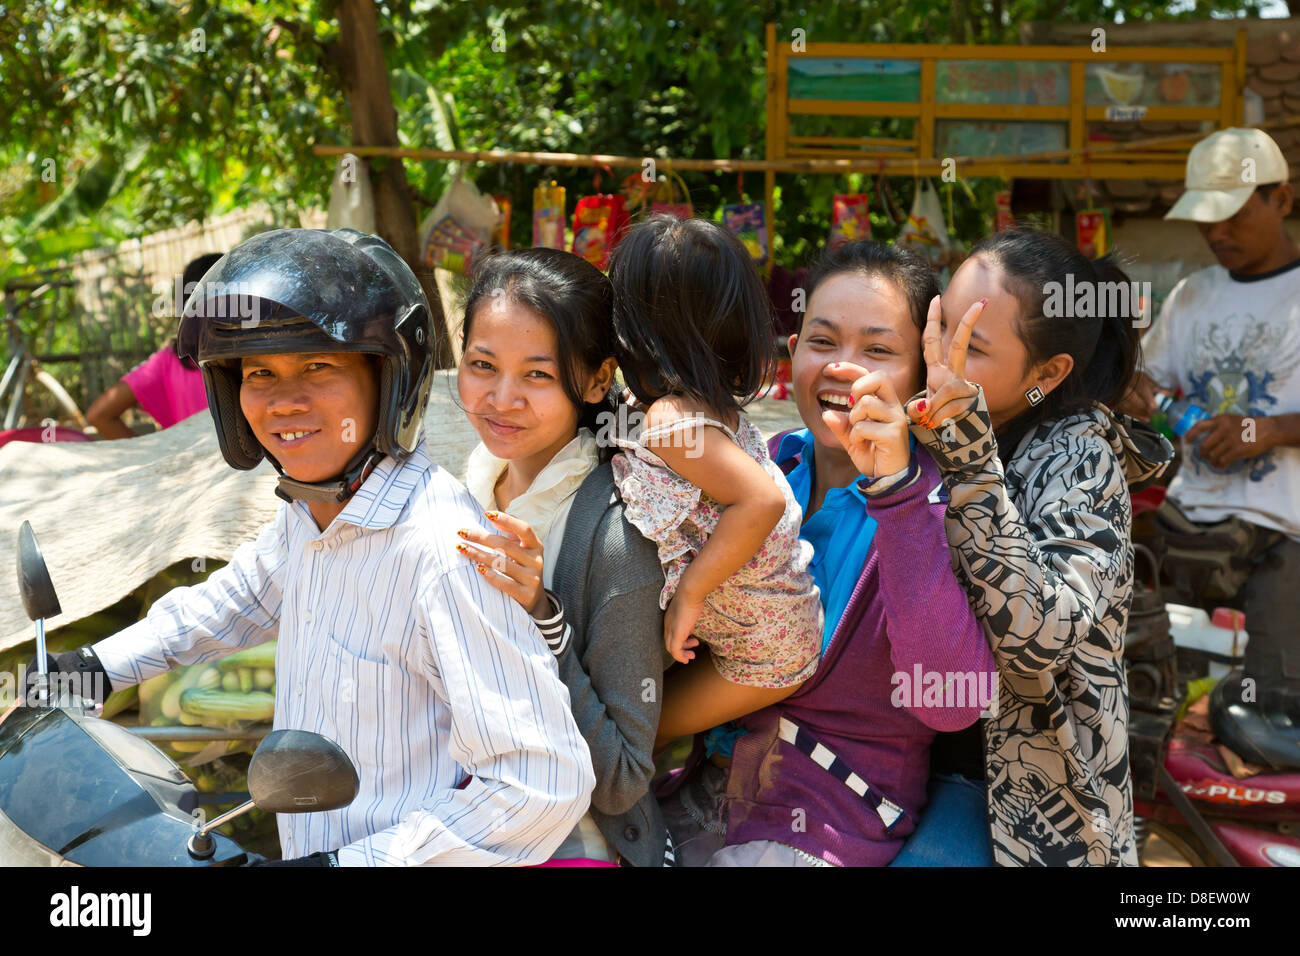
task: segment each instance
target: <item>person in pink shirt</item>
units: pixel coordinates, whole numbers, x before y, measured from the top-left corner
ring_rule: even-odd
[[[143,363],[129,372],[97,398],[85,416],[104,439],[133,438],[136,433],[120,418],[126,410],[138,406],[156,420],[160,428],[167,428],[207,408],[207,399],[202,374],[194,364],[178,357],[174,339]],[[184,270],[182,287],[185,295],[189,294],[203,276],[222,256],[214,253],[201,256],[191,261]]]

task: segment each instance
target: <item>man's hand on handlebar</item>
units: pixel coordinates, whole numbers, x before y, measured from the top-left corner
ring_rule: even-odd
[[[99,659],[93,650],[88,645],[73,651],[46,655],[47,674],[80,675],[80,697],[94,699],[100,705],[113,691],[109,680]],[[34,686],[35,677],[39,669],[35,658],[29,665],[20,694],[24,699]],[[92,693],[96,688],[96,674],[100,675],[98,688],[103,690],[100,694]],[[58,682],[51,681],[51,693],[55,691]]]

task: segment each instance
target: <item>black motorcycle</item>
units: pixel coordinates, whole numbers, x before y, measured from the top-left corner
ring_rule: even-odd
[[[27,614],[36,623],[38,672],[28,695],[0,718],[0,866],[242,866],[258,859],[215,829],[255,806],[271,813],[323,812],[349,805],[358,792],[359,779],[351,760],[337,744],[317,734],[295,730],[274,731],[263,740],[252,757],[247,775],[250,800],[209,822],[197,817],[198,792],[181,768],[154,745],[123,727],[95,716],[94,700],[79,695],[47,673],[43,620],[62,612],[34,533],[25,521],[19,535],[18,584]]]

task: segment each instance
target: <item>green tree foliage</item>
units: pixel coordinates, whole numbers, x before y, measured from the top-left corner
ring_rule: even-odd
[[[261,199],[291,222],[296,205],[319,205],[322,179],[327,183],[331,164],[311,154],[313,143],[347,141],[347,117],[340,110],[339,85],[326,54],[332,26],[328,12],[295,2],[228,4],[145,2],[18,3],[0,12],[0,109],[9,131],[0,143],[0,236],[12,265],[33,264],[94,244],[142,235]]]
[[[324,205],[334,163],[313,155],[312,145],[351,141],[337,58],[338,29],[332,0],[70,2],[0,1],[0,106],[7,134],[0,138],[0,272],[44,263],[90,245],[143,234],[264,200],[289,224],[297,207]],[[1258,2],[1186,6],[1157,0],[874,0],[819,5],[805,0],[546,0],[486,4],[461,0],[394,0],[380,4],[380,18],[403,145],[673,156],[762,158],[764,150],[764,23],[773,22],[783,43],[799,27],[811,42],[1018,42],[1018,24],[1033,20],[1105,24],[1126,20],[1258,13]],[[408,172],[416,204],[433,202],[457,171],[514,200],[514,241],[528,244],[532,187],[550,177],[569,187],[570,202],[594,188],[593,170],[480,167],[458,171],[451,163],[409,163]],[[777,222],[779,261],[800,262],[824,240],[833,192],[876,189],[872,180],[782,174]],[[957,232],[973,235],[987,228],[994,184],[985,180],[952,195]],[[741,195],[738,176],[686,173],[696,211],[705,215]],[[863,136],[907,133],[898,120],[858,128]],[[912,183],[895,178],[890,185],[904,211],[911,203]],[[753,173],[742,181],[749,198],[762,197],[762,175]],[[600,175],[601,190],[610,190],[628,171]],[[880,215],[876,233],[893,236],[893,223]]]

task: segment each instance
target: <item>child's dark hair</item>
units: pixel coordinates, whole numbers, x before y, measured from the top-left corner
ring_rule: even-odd
[[[1086,408],[1095,400],[1113,408],[1129,390],[1139,361],[1138,304],[1128,280],[1112,253],[1092,262],[1058,234],[1014,228],[983,239],[972,248],[971,257],[979,255],[998,266],[1006,276],[1006,289],[1020,304],[1019,334],[1034,365],[1062,353],[1072,356],[1074,368],[1044,400],[1001,429],[999,447],[1008,454],[1015,449],[1006,447],[1040,422]],[[1092,283],[1094,308],[1077,310],[1062,297],[1070,288],[1081,289]],[[1051,297],[1064,308],[1063,314],[1045,315]],[[1100,283],[1124,283],[1122,297],[1118,286],[1104,286]],[[1072,315],[1076,311],[1087,311],[1089,315]],[[1117,294],[1104,294],[1108,288]]]
[[[663,394],[684,394],[720,415],[737,410],[755,398],[775,369],[775,334],[772,307],[749,251],[730,232],[709,221],[657,215],[631,229],[611,254],[610,277],[615,293],[613,316],[617,357],[628,384],[639,399],[648,403]]]
[[[602,412],[613,411],[612,395],[597,403],[585,403],[580,375],[594,370],[615,353],[611,321],[612,287],[606,276],[584,259],[571,253],[546,247],[488,253],[474,261],[471,289],[466,300],[462,333],[467,343],[477,310],[503,298],[528,308],[550,322],[556,337],[561,385],[567,397],[581,410],[578,425],[599,432]]]
[[[805,302],[809,301],[817,287],[830,278],[845,273],[857,274],[867,277],[878,276],[894,284],[906,297],[914,322],[919,329],[924,329],[930,302],[939,292],[937,281],[928,262],[911,251],[901,247],[868,240],[860,240],[843,244],[836,249],[825,252],[811,267],[806,287]]]

